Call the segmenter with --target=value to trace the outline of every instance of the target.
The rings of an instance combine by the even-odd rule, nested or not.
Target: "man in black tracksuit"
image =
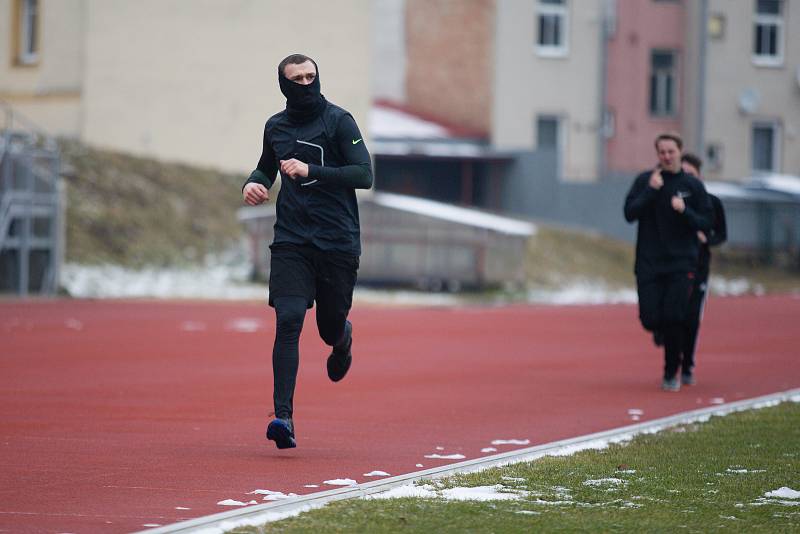
[[[720,199],[714,195],[708,194],[712,207],[712,224],[707,234],[701,231],[697,232],[700,249],[694,290],[690,302],[687,328],[684,339],[682,383],[692,385],[696,382],[692,370],[694,366],[698,333],[707,295],[707,286],[710,268],[711,255],[710,247],[719,245],[725,242],[727,238],[727,230],[724,210]],[[695,154],[684,153],[682,157],[682,167],[685,172],[699,179],[702,162]],[[689,373],[685,372],[688,367]]]
[[[696,275],[699,249],[696,231],[707,232],[711,224],[711,205],[703,184],[696,178],[682,171],[681,166],[682,139],[676,134],[662,134],[654,141],[660,165],[654,170],[643,172],[635,180],[625,200],[624,215],[628,222],[638,221],[635,270],[639,303],[639,316],[644,329],[663,335],[665,361],[662,388],[669,391],[678,391],[681,386],[676,375],[680,367],[689,302]],[[692,373],[690,368],[683,368],[684,372]]]
[[[278,449],[296,447],[293,413],[293,398],[299,362],[298,343],[306,312],[316,301],[316,321],[321,338],[333,349],[327,360],[328,377],[335,382],[343,378],[351,365],[352,325],[348,319],[361,251],[359,217],[355,189],[370,189],[373,179],[370,157],[361,134],[351,114],[326,100],[321,94],[318,67],[312,59],[298,53],[283,59],[278,68],[279,85],[286,99],[286,109],[271,117],[266,123],[260,160],[243,187],[244,201],[251,206],[269,200],[269,190],[280,170],[281,181],[271,254],[271,267],[269,285],[269,304],[276,309],[276,336],[273,351],[274,395],[275,418],[267,427],[267,438],[276,442]]]

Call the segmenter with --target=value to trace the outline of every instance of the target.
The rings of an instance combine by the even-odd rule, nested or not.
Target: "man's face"
[[[316,77],[316,69],[314,65],[311,61],[307,61],[301,64],[289,64],[284,67],[284,76],[288,79],[296,83],[303,85],[308,85],[312,83]]]
[[[656,144],[656,149],[660,165],[662,169],[672,172],[678,172],[681,168],[681,152],[676,142],[670,139],[662,139]]]
[[[700,178],[700,174],[698,169],[693,165],[687,161],[683,161],[682,163],[682,167],[683,171],[687,173],[692,175],[697,178]]]

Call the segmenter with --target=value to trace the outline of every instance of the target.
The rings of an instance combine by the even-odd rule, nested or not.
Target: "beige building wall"
[[[565,179],[583,181],[597,179],[599,146],[598,127],[600,119],[601,85],[600,59],[601,2],[572,0],[568,2],[567,54],[562,57],[545,57],[536,52],[538,2],[534,1],[497,0],[497,11],[492,124],[492,144],[499,149],[534,149],[538,143],[535,137],[537,115],[556,116],[560,118],[560,142],[563,148],[562,175]]]
[[[739,181],[751,175],[752,157],[752,123],[759,121],[776,121],[780,128],[779,172],[800,175],[800,81],[800,2],[784,1],[784,64],[775,67],[757,66],[752,59],[754,12],[755,1],[749,0],[709,0],[710,16],[721,15],[724,21],[722,37],[711,37],[708,44],[705,135],[706,146],[713,145],[721,148],[721,164],[717,169],[709,165],[705,175],[709,178]],[[754,96],[752,111],[742,111],[740,104],[742,95],[749,91]]]
[[[245,173],[255,167],[260,154],[264,122],[286,105],[277,83],[277,65],[285,55],[298,52],[314,57],[319,63],[322,92],[328,99],[352,112],[360,126],[365,129],[370,101],[370,31],[371,9],[369,0],[308,0],[301,5],[291,0],[86,0],[86,61],[83,104],[85,120],[83,139],[91,144],[137,154]]]
[[[18,19],[20,2],[16,0],[0,0],[0,98],[50,134],[77,136],[81,131],[80,102],[84,69],[84,46],[83,27],[85,0],[41,0],[38,27],[38,61],[29,65],[19,64],[16,56],[19,27]]]

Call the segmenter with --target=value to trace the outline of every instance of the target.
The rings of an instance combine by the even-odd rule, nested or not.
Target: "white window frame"
[[[19,32],[18,53],[17,60],[20,65],[33,65],[37,63],[39,59],[39,45],[38,41],[41,37],[40,32],[38,27],[41,16],[41,3],[37,0],[19,0]],[[31,36],[33,32],[33,41]]]
[[[648,112],[651,117],[662,118],[668,118],[677,116],[679,112],[678,99],[679,92],[678,83],[678,74],[679,70],[678,59],[678,54],[676,50],[664,49],[650,49],[650,59],[648,83]],[[656,53],[669,53],[672,57],[672,66],[669,72],[664,69],[654,69],[653,64],[653,55]],[[672,109],[665,112],[660,110],[659,103],[666,104],[665,89],[667,84],[663,81],[667,74],[672,80],[671,94],[669,100],[672,104]],[[652,77],[656,75],[656,111],[652,107],[652,93],[654,89],[652,85]]]
[[[776,55],[757,54],[755,49],[752,50],[752,63],[758,66],[777,67],[784,65],[784,15],[786,6],[783,0],[780,3],[781,12],[779,15],[765,14],[758,13],[758,0],[754,0],[753,42],[753,47],[755,47],[755,40],[756,30],[758,26],[775,26],[776,30]]]
[[[751,123],[750,134],[751,162],[750,167],[753,174],[774,173],[781,173],[781,157],[782,135],[780,122],[776,120],[756,120]],[[753,158],[753,147],[755,140],[755,128],[767,128],[771,129],[773,133],[772,138],[773,144],[771,158],[771,163],[772,169],[768,170],[755,168],[755,162]]]
[[[568,0],[564,0],[564,3],[560,5],[546,4],[538,0],[535,22],[535,47],[537,55],[544,57],[548,57],[559,58],[568,56],[569,52],[569,9]],[[540,44],[541,16],[555,16],[560,18],[561,37],[562,43],[553,45],[549,44]]]

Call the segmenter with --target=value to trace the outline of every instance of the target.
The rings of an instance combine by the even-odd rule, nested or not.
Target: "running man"
[[[645,330],[662,334],[664,347],[664,367],[662,388],[667,391],[679,391],[680,387],[677,374],[683,363],[681,357],[683,349],[689,303],[696,275],[699,251],[697,231],[707,232],[711,225],[711,205],[703,184],[696,178],[684,172],[681,166],[682,139],[675,133],[664,133],[655,138],[655,146],[659,163],[656,168],[642,173],[636,178],[625,200],[624,215],[628,222],[638,222],[635,266],[640,320]],[[684,371],[691,373],[691,369],[683,367]]]
[[[719,245],[725,242],[727,238],[727,230],[724,210],[720,199],[712,194],[708,194],[713,210],[713,219],[711,227],[707,233],[698,230],[697,235],[700,246],[696,280],[690,302],[687,326],[684,341],[682,372],[681,383],[687,385],[694,385],[696,381],[693,372],[698,335],[707,297],[707,287],[711,258],[710,247]],[[685,172],[701,180],[702,160],[694,154],[684,153],[682,157],[682,167]]]
[[[266,435],[280,449],[296,447],[293,413],[293,399],[299,362],[299,338],[307,311],[316,301],[316,322],[320,336],[332,349],[327,361],[328,377],[335,382],[342,380],[350,368],[352,357],[353,327],[348,319],[361,251],[359,216],[355,190],[371,188],[373,179],[370,155],[355,121],[350,113],[326,100],[320,91],[319,69],[313,59],[301,54],[292,54],[278,65],[278,80],[281,91],[286,98],[286,108],[268,119],[264,132],[262,153],[257,166],[243,186],[244,201],[252,207],[269,200],[269,190],[280,170],[281,186],[277,201],[277,214],[271,251],[269,302],[276,314],[276,334],[272,356],[274,385],[273,395],[275,418],[268,425]]]

